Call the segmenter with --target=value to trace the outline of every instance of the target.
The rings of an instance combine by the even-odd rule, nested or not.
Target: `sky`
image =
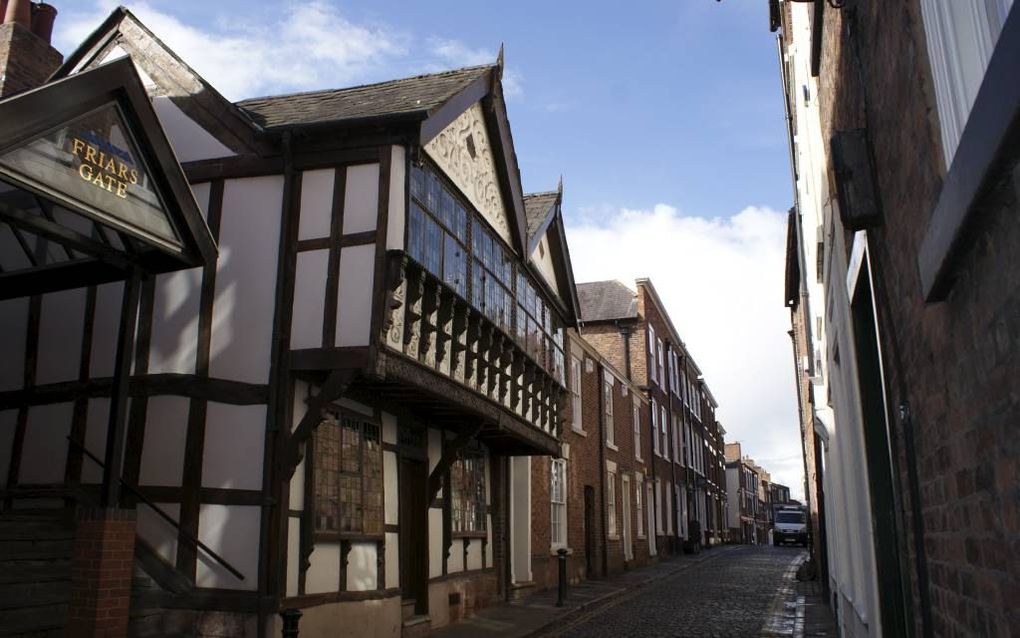
[[[495,61],[500,45],[505,47],[504,88],[525,191],[552,190],[563,177],[565,221],[576,281],[650,277],[720,405],[717,413],[730,441],[741,440],[744,450],[797,495],[804,491],[788,313],[783,304],[785,217],[792,195],[775,41],[768,29],[767,0],[643,0],[639,2],[453,2],[388,2],[384,0],[147,0],[122,2],[219,91],[231,99],[353,85]],[[50,0],[59,10],[53,43],[65,54],[73,50],[119,3],[106,0]]]

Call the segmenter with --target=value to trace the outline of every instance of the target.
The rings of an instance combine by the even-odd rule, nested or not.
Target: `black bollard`
[[[562,607],[567,596],[567,557],[568,551],[563,548],[557,550],[558,560],[558,595],[556,605],[558,607]]]
[[[294,608],[290,608],[281,611],[279,614],[282,620],[282,638],[298,638],[299,634],[299,622],[303,612]]]

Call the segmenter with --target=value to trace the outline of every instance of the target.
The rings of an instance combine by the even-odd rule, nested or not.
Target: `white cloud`
[[[305,2],[291,2],[282,13],[285,17],[282,23],[273,25],[235,21],[203,30],[189,24],[144,2],[127,3],[128,8],[152,31],[211,84],[231,100],[290,90],[344,86],[355,83],[379,68],[407,53],[400,36],[387,28],[353,24],[329,3],[312,0]],[[65,51],[70,51],[97,26],[96,16],[108,14],[118,3],[110,0],[96,0],[92,8],[82,12],[69,11],[57,21],[56,44]]]
[[[634,278],[650,277],[679,333],[698,364],[719,404],[717,416],[727,431],[726,440],[743,442],[743,451],[772,473],[773,479],[790,487],[794,494],[803,494],[803,475],[789,331],[789,313],[783,304],[786,215],[767,208],[749,207],[731,217],[714,219],[683,215],[673,206],[658,204],[650,210],[617,209],[607,215],[588,211],[579,225],[568,226],[567,232],[577,282],[618,279],[632,286]]]
[[[241,18],[225,16],[199,28],[145,1],[124,3],[142,22],[213,86],[231,100],[295,91],[342,87],[423,72],[434,72],[460,67],[495,63],[496,49],[474,48],[459,40],[408,34],[387,25],[356,24],[347,18],[331,3],[324,0],[297,1],[289,0],[282,11],[269,14],[262,20],[255,14]],[[92,0],[91,4],[63,11],[54,35],[55,45],[66,53],[78,46],[118,4],[117,0]],[[519,71],[506,69],[503,80],[505,94],[510,100],[523,97],[522,77]],[[425,40],[425,51],[415,50],[407,43]],[[283,23],[273,22],[278,14],[284,16]]]

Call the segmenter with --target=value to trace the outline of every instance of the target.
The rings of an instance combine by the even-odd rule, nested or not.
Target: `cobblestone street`
[[[778,591],[784,586],[784,576],[791,565],[803,552],[799,549],[787,548],[742,546],[715,556],[613,601],[591,612],[550,634],[567,638],[585,638],[639,636],[643,638],[663,637],[758,636],[772,613],[772,606]]]

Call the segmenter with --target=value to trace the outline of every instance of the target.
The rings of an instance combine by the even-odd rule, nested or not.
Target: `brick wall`
[[[0,24],[0,97],[4,97],[40,86],[44,83],[51,73],[57,69],[63,60],[61,54],[26,28],[16,23]]]
[[[848,11],[826,11],[820,94],[824,137],[839,129],[867,124],[873,146],[884,224],[868,233],[874,270],[876,301],[890,413],[897,415],[902,404],[910,407],[911,419],[894,421],[892,443],[907,555],[905,574],[911,584],[915,622],[921,623],[921,588],[927,570],[934,635],[1008,635],[1020,625],[1020,569],[1016,558],[1020,528],[1020,391],[1020,263],[1020,207],[1017,202],[1017,133],[1003,143],[1011,155],[1003,158],[979,204],[980,215],[967,229],[968,239],[953,264],[956,281],[946,301],[929,304],[922,297],[916,257],[944,179],[937,117],[918,0],[860,3],[856,16]],[[922,556],[915,555],[915,534],[923,534]],[[910,488],[910,472],[916,461],[917,493]],[[859,43],[859,61],[848,36],[851,31]],[[915,502],[923,520],[913,520]]]
[[[131,582],[134,559],[135,529],[135,510],[114,510],[88,509],[80,513],[74,544],[71,570],[72,590],[67,630],[69,636],[84,637],[120,637],[126,635],[130,602]]]

